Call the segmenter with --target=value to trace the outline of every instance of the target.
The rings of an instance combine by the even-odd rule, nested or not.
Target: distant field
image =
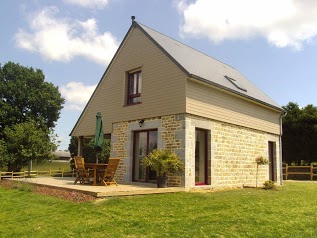
[[[62,162],[60,161],[56,161],[52,160],[54,161],[47,161],[43,163],[38,164],[34,163],[33,164],[32,170],[34,171],[37,170],[42,171],[46,171],[50,169],[53,170],[58,170],[60,169],[65,171],[66,172],[71,171],[70,165],[69,161]],[[5,168],[0,168],[0,171],[5,171],[8,169],[4,167]],[[23,170],[21,171],[28,170],[28,167],[25,167],[21,169]]]
[[[38,164],[33,164],[33,170],[47,170],[51,169],[53,170],[62,169],[60,170],[64,169],[64,171],[69,171],[71,170],[69,161],[62,162],[58,161],[53,161],[49,162],[49,161],[44,163]],[[26,171],[29,168],[25,168]]]

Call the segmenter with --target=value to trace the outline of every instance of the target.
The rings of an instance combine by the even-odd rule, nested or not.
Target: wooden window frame
[[[142,71],[140,70],[136,70],[138,71],[128,72],[127,73],[127,98],[126,105],[131,105],[140,104],[141,102],[142,101],[137,102],[133,102],[133,100],[136,98],[140,98],[141,100],[142,84]],[[131,82],[132,80],[134,84],[134,75],[137,75],[136,84],[136,93],[130,94],[129,90],[131,85]],[[139,87],[141,83],[141,87],[139,89]],[[131,81],[131,76],[133,77],[132,79]],[[141,78],[140,76],[141,74]]]

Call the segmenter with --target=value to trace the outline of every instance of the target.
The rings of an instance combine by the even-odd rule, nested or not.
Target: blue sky
[[[282,106],[291,101],[296,102],[301,106],[309,104],[317,105],[317,65],[317,2],[312,0],[268,0],[262,1],[244,0],[90,0],[3,0],[0,4],[0,64],[11,61],[30,67],[42,69],[48,81],[58,85],[63,97],[67,100],[55,130],[61,141],[59,149],[68,149],[69,135],[81,112],[130,26],[132,15],[136,16],[137,21],[188,45],[236,68],[251,81]]]

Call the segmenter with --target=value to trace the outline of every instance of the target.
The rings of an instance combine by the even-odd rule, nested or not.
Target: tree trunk
[[[16,167],[14,164],[9,163],[8,166],[7,172],[8,170],[8,172],[15,171]]]
[[[20,172],[21,168],[16,165],[18,164],[15,163],[11,164],[10,162],[8,165],[8,172],[13,172],[11,171],[16,172]]]

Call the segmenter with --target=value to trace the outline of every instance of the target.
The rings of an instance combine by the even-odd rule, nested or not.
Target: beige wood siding
[[[234,124],[259,130],[275,134],[280,134],[280,128],[279,123],[280,113],[274,110],[237,96],[234,95],[215,88],[211,86],[205,85],[192,79],[188,79],[187,87],[186,108],[186,112],[192,114],[216,120]]]
[[[186,75],[138,28],[134,28],[130,33],[103,79],[90,103],[73,132],[73,136],[85,136],[94,135],[95,131],[95,116],[98,111],[102,112],[105,133],[111,133],[112,127],[112,123],[115,122],[134,120],[172,114],[184,113],[186,105]],[[126,72],[140,67],[142,71],[142,91],[141,96],[142,104],[127,106],[125,105],[126,79]]]

